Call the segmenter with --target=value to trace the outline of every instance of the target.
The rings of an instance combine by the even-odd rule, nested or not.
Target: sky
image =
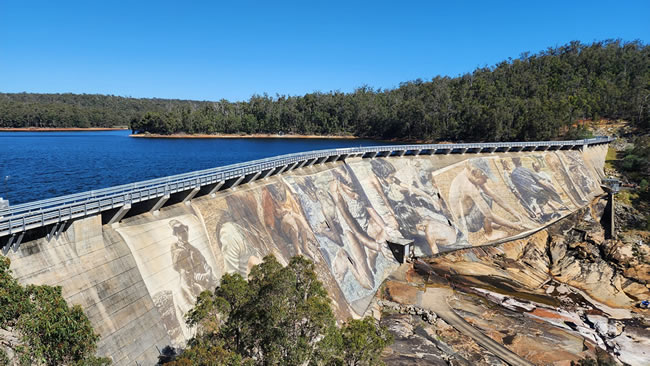
[[[607,39],[650,41],[650,1],[449,1],[270,1],[94,1],[60,1],[0,0],[0,92],[77,93],[204,100],[246,100],[253,94],[301,95],[316,91],[327,92],[335,90],[349,92],[363,85],[384,89],[398,87],[400,82],[418,79],[428,80],[438,75],[455,76],[529,52],[533,53],[576,40],[587,43]]]

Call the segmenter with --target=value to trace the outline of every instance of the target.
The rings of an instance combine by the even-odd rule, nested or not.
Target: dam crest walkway
[[[471,154],[566,150],[581,150],[587,147],[611,143],[613,138],[604,136],[589,139],[558,141],[439,144],[397,145],[334,149],[304,152],[284,155],[160,178],[11,206],[0,210],[0,245],[6,253],[9,248],[16,247],[22,242],[26,233],[30,231],[40,230],[40,235],[45,235],[49,238],[58,236],[72,220],[99,214],[102,214],[104,224],[116,224],[133,208],[143,212],[149,211],[155,213],[166,204],[189,201],[196,196],[209,195],[215,196],[217,192],[286,172],[314,165],[340,161],[350,158],[362,158],[366,159],[426,155]]]

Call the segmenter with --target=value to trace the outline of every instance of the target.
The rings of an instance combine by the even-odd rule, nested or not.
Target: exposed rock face
[[[281,263],[296,255],[304,255],[316,263],[319,275],[333,298],[339,319],[364,315],[381,283],[399,265],[385,243],[393,238],[414,240],[416,255],[421,256],[504,241],[527,235],[577,210],[602,192],[599,186],[606,147],[598,146],[583,151],[568,151],[357,159],[304,168],[220,193],[216,198],[205,197],[193,200],[190,205],[179,204],[163,209],[158,216],[147,213],[128,218],[115,227],[103,226],[97,216],[77,221],[61,236],[50,241],[40,239],[22,244],[18,251],[9,253],[15,275],[21,282],[63,286],[63,295],[70,303],[82,305],[100,335],[99,354],[110,356],[116,364],[151,364],[164,346],[182,344],[193,334],[182,319],[201,291],[214,288],[224,273],[239,273],[244,275],[267,254],[275,255]],[[545,255],[545,239],[536,235],[540,243],[511,248],[502,262],[501,277],[513,276],[527,285],[541,286],[548,276],[549,257]],[[580,281],[583,271],[559,262],[560,275]],[[457,269],[462,272],[486,273],[490,267],[476,262]],[[480,247],[474,255],[491,255],[496,249]],[[625,288],[625,283],[615,283],[616,288]]]
[[[465,249],[428,259],[433,272],[456,283],[462,291],[476,294],[490,302],[486,303],[459,292],[449,300],[450,305],[470,323],[521,356],[536,364],[547,364],[568,360],[576,361],[587,356],[595,358],[595,349],[600,348],[617,357],[619,361],[634,365],[646,365],[650,357],[650,312],[637,307],[641,299],[650,299],[650,287],[648,283],[648,246],[640,246],[636,240],[605,240],[598,220],[603,202],[595,201],[592,205],[532,236],[496,246]]]
[[[506,365],[495,356],[480,347],[470,338],[457,331],[443,320],[437,318],[432,321],[423,321],[418,314],[412,314],[406,313],[387,313],[381,320],[381,324],[388,327],[393,335],[395,340],[383,357],[384,362],[389,365],[417,365],[421,364],[432,365],[462,365],[466,366],[475,365],[495,366]]]

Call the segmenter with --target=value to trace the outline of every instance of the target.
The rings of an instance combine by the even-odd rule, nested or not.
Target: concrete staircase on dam
[[[192,334],[182,318],[202,290],[215,288],[224,272],[245,274],[268,253],[285,263],[294,255],[303,255],[315,261],[320,276],[332,297],[339,319],[362,316],[383,280],[399,265],[386,244],[389,239],[412,240],[417,257],[468,247],[498,243],[533,233],[586,205],[594,197],[603,193],[600,186],[609,138],[563,142],[438,145],[418,145],[334,150],[297,154],[91,192],[11,207],[0,211],[0,239],[15,275],[21,282],[62,286],[67,302],[81,305],[101,337],[98,353],[112,358],[115,364],[155,364],[160,350],[168,345],[182,345]]]

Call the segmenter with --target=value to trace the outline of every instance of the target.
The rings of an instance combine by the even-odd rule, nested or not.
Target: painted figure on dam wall
[[[264,228],[257,209],[258,205],[254,195],[244,195],[239,193],[225,197],[225,207],[220,210],[220,216],[215,224],[216,243],[222,253],[224,261],[224,272],[229,273],[239,273],[245,279],[254,265],[261,263],[264,253],[270,252],[265,241]]]
[[[341,166],[310,176],[288,177],[284,179],[299,200],[310,228],[313,232],[321,253],[345,297],[353,306],[356,301],[369,297],[380,284],[377,278],[382,278],[384,271],[395,262],[385,243],[387,236],[385,222],[371,205],[356,176],[346,166]]]
[[[188,303],[193,303],[201,292],[207,289],[211,289],[217,284],[217,280],[205,258],[198,249],[189,243],[188,239],[189,235],[188,230],[188,226],[175,219],[169,222],[177,241],[172,246],[171,252],[173,267],[179,274],[180,278],[182,295]]]
[[[270,184],[261,188],[263,215],[265,227],[272,237],[273,241],[277,243],[287,242],[289,249],[294,249],[287,253],[287,257],[292,257],[298,255],[302,255],[311,258],[318,263],[320,257],[314,254],[317,247],[317,244],[310,227],[304,216],[304,214],[296,199],[285,184]]]
[[[435,178],[437,186],[441,188],[455,220],[467,234],[471,244],[483,243],[500,239],[514,234],[532,229],[533,225],[518,210],[517,200],[496,175],[493,159],[485,158],[473,158],[437,172]]]
[[[131,251],[149,293],[162,318],[163,324],[171,339],[179,344],[190,336],[190,331],[184,323],[184,314],[191,309],[200,293],[216,286],[220,277],[220,268],[210,248],[208,237],[200,218],[196,215],[186,214],[169,219],[161,219],[141,224],[122,226],[116,229]]]
[[[558,186],[565,191],[571,203],[566,203],[573,208],[583,206],[588,203],[587,198],[583,192],[579,191],[573,182],[564,164],[556,153],[544,154],[544,160]]]
[[[544,223],[550,220],[561,216],[561,212],[568,210],[556,189],[549,174],[541,169],[541,161],[534,158],[528,158],[531,167],[523,165],[522,158],[517,157],[510,159],[501,159],[503,170],[509,175],[509,179],[512,183],[515,189],[514,193],[520,200],[531,218],[540,223]]]
[[[598,183],[598,177],[593,175],[593,169],[588,169],[585,165],[584,161],[578,152],[573,151],[559,155],[560,159],[568,172],[571,179],[574,183],[574,186],[581,192],[583,196],[588,197],[592,194],[600,189]]]
[[[424,166],[424,162],[404,159],[397,167],[387,159],[374,159],[370,161],[371,172],[364,172],[364,167],[368,164],[351,164],[352,169],[357,171],[357,175],[364,175],[368,177],[364,185],[373,206],[378,207],[386,207],[382,216],[387,223],[395,222],[396,225],[387,225],[392,237],[401,237],[414,240],[417,255],[429,255],[437,253],[441,247],[451,248],[464,245],[462,234],[457,229],[445,216],[446,208],[432,182],[432,167]]]

